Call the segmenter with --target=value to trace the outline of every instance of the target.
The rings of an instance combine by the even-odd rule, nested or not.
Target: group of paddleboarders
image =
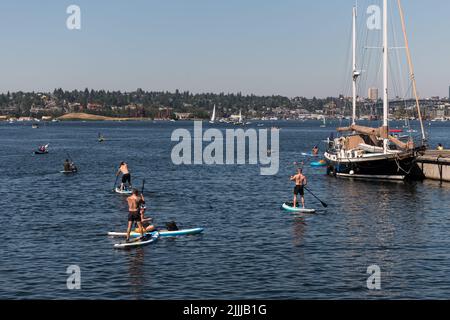
[[[124,191],[126,187],[132,190],[132,194],[127,198],[128,208],[128,215],[127,232],[126,241],[130,241],[130,236],[133,226],[133,225],[137,225],[135,231],[141,234],[142,238],[146,233],[155,231],[156,229],[151,223],[153,218],[146,218],[145,215],[146,208],[144,195],[137,190],[132,188],[131,181],[131,175],[130,171],[126,162],[121,162],[118,170],[116,174],[117,178],[122,173],[122,178],[120,187],[120,191]]]

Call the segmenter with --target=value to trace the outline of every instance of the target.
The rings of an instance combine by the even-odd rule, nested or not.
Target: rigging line
[[[397,0],[398,5],[401,19],[402,29],[404,36],[409,67],[411,80],[412,80],[413,86],[414,95],[416,100],[416,105],[420,123],[423,143],[426,143],[427,137],[425,131],[423,122],[422,113],[420,106],[415,77],[413,64],[409,47],[409,43],[406,30],[406,26],[401,0]]]
[[[392,64],[392,59],[390,59],[389,62],[389,70],[391,71],[390,73],[390,81],[393,88],[393,91],[395,98],[400,97],[398,85],[398,80],[396,77],[395,73],[393,72],[392,71],[394,68]],[[392,99],[392,95],[390,98]]]
[[[397,93],[397,96],[400,96],[404,94],[405,90],[404,80],[402,74],[403,76],[403,67],[402,69],[403,64],[401,63],[399,50],[392,50],[390,51],[394,54],[397,61],[398,73],[399,79],[397,79],[399,86],[398,84],[399,93]],[[400,45],[397,34],[397,29],[394,25],[394,21],[391,24],[391,33],[392,33],[395,46]],[[392,2],[390,3],[392,12],[394,11],[394,10]]]

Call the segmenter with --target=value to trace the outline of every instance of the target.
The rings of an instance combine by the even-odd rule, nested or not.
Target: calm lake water
[[[380,183],[339,180],[325,176],[325,169],[312,169],[301,155],[329,136],[338,123],[330,124],[328,128],[320,128],[320,122],[276,122],[280,128],[280,171],[276,176],[260,176],[258,165],[198,166],[174,166],[170,156],[173,145],[169,138],[175,128],[193,129],[193,122],[160,123],[148,122],[47,123],[34,130],[30,124],[0,123],[0,165],[2,176],[0,207],[0,299],[349,299],[450,298],[450,185],[428,181],[421,183]],[[122,231],[126,228],[127,208],[125,198],[112,192],[117,167],[120,161],[128,161],[136,186],[146,179],[146,192],[151,215],[158,224],[175,219],[182,227],[205,227],[204,235],[161,240],[154,244],[134,250],[118,251],[112,248],[117,240],[106,237],[107,231]],[[295,216],[280,210],[280,204],[291,199],[292,185],[288,179],[295,169],[293,162],[304,160],[311,190],[330,205],[325,210],[311,196],[307,196],[308,206],[318,209],[317,215]],[[431,144],[443,143],[450,147],[449,124],[434,123],[426,128],[432,133]],[[382,291],[369,291],[366,286],[367,267],[374,264],[381,267]],[[78,265],[81,269],[81,290],[67,290],[68,265]],[[81,170],[76,176],[65,176],[59,173],[68,152]],[[31,155],[36,146],[50,142],[50,154],[42,156]],[[104,144],[96,142],[99,131],[108,139]],[[234,127],[217,124],[222,129]]]

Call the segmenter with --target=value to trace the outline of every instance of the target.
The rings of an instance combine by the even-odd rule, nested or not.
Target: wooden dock
[[[422,170],[426,178],[443,182],[443,181],[450,182],[450,150],[439,151],[435,150],[429,150],[422,156],[418,157],[417,161],[419,166]]]

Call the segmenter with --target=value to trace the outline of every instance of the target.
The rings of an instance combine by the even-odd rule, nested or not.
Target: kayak
[[[38,155],[47,154],[50,152],[47,151],[43,151],[45,152],[40,151],[35,151],[34,154]]]
[[[143,239],[140,239],[136,241],[118,243],[114,245],[114,248],[119,249],[126,249],[135,247],[139,247],[151,244],[152,243],[157,241],[160,235],[158,232],[153,233],[155,234],[151,234],[145,235]]]
[[[193,235],[202,233],[205,230],[202,228],[193,228],[191,229],[185,229],[173,231],[164,230],[156,231],[160,233],[160,237],[173,237],[189,235]],[[126,237],[126,233],[124,232],[108,232],[108,236],[117,237]],[[131,232],[130,235],[132,237],[139,237],[140,233],[135,232]],[[153,234],[157,232],[152,232],[148,234]]]
[[[290,212],[303,213],[307,213],[312,214],[316,212],[315,209],[305,209],[300,206],[301,207],[298,207],[294,208],[292,203],[285,203],[282,205],[282,209],[283,209]]]
[[[313,162],[312,161],[310,165],[313,167],[322,167],[327,166],[327,165],[326,161],[322,160],[321,161]]]
[[[121,191],[119,187],[116,187],[115,190],[115,192],[121,194],[130,195],[132,194],[132,190],[126,189],[122,190]]]

